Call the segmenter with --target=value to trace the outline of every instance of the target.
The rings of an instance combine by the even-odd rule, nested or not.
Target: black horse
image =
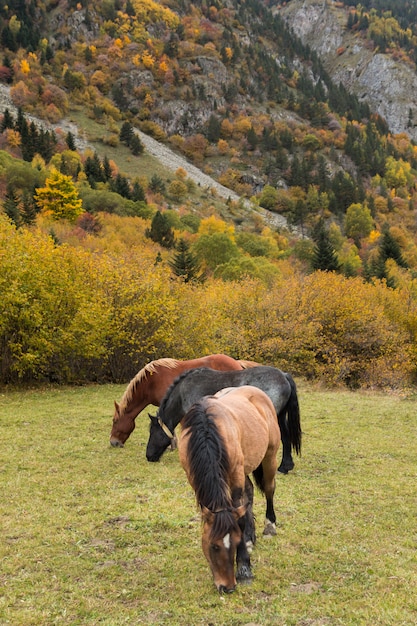
[[[292,448],[300,455],[302,433],[300,423],[300,413],[296,385],[291,375],[273,367],[267,366],[260,366],[249,369],[223,372],[205,368],[200,368],[188,371],[178,377],[169,388],[162,401],[157,416],[151,416],[150,434],[147,446],[146,455],[148,461],[155,462],[159,460],[165,450],[171,443],[174,437],[174,430],[192,405],[204,396],[211,395],[227,387],[239,387],[245,385],[251,385],[259,388],[269,396],[275,408],[281,433],[281,437],[283,449],[282,460],[278,470],[285,474],[293,468],[294,464],[291,452]]]

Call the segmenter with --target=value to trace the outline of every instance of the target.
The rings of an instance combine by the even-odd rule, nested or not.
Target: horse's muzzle
[[[124,444],[118,440],[116,439],[110,439],[110,443],[112,447],[119,448],[123,448],[124,446]]]
[[[156,455],[148,455],[147,453],[146,457],[148,462],[158,462],[160,460],[160,456]]]
[[[229,594],[234,592],[235,590],[235,586],[228,588],[223,585],[220,585],[218,588],[219,593],[221,594],[225,593]]]

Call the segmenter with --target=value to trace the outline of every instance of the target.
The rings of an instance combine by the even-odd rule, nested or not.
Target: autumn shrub
[[[299,376],[352,387],[392,387],[405,385],[415,378],[417,350],[417,304],[415,283],[403,281],[398,289],[390,289],[382,282],[366,283],[360,278],[346,278],[333,272],[316,272],[307,276],[298,273],[284,261],[272,263],[265,257],[246,257],[242,255],[221,220],[210,218],[201,222],[197,239],[215,256],[206,258],[207,267],[219,267],[221,248],[211,247],[212,242],[227,241],[226,252],[232,253],[222,265],[227,274],[221,278],[208,277],[204,284],[185,283],[166,271],[169,254],[146,237],[149,220],[100,213],[96,219],[100,227],[94,235],[68,223],[54,221],[55,241],[49,236],[47,218],[38,218],[38,229],[16,229],[5,216],[0,216],[0,349],[0,383],[43,380],[69,383],[107,380],[123,382],[129,379],[148,361],[165,356],[189,358],[212,352],[221,352],[275,366]]]
[[[93,380],[104,356],[103,332],[106,327],[107,312],[99,292],[91,288],[99,269],[88,254],[65,246],[56,247],[50,237],[23,229],[17,231],[4,217],[0,215],[0,288],[2,295],[0,302],[0,344],[1,348],[0,379],[1,383],[37,380],[51,380],[61,382],[73,382],[81,380]]]
[[[399,295],[381,284],[377,286],[364,283],[361,279],[348,279],[334,273],[317,272],[307,277],[296,276],[276,281],[273,287],[262,287],[252,281],[244,291],[232,291],[233,297],[223,304],[229,316],[236,315],[235,333],[238,343],[252,360],[274,365],[310,379],[319,379],[333,385],[341,384],[353,387],[374,387],[397,386],[409,379],[413,372],[412,353],[414,345],[406,331],[404,321],[389,310],[397,310],[400,303]]]
[[[217,266],[214,272],[214,276],[225,281],[244,281],[250,278],[255,278],[267,285],[272,286],[280,272],[277,266],[262,257],[254,258],[242,255],[232,259],[226,263],[221,264]]]
[[[111,313],[111,318],[106,327],[107,341],[107,352],[106,359],[110,380],[121,382],[130,379],[145,363],[162,355],[170,355],[176,315],[176,302],[171,292],[170,284],[166,279],[166,271],[155,264],[155,259],[133,254],[128,264],[121,257],[117,260],[109,258],[106,276],[103,283]]]

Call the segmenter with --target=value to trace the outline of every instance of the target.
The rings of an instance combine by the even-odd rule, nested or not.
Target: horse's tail
[[[252,473],[253,476],[256,484],[259,489],[260,489],[262,493],[265,493],[264,482],[264,478],[263,467],[261,463]]]
[[[298,398],[296,385],[294,380],[289,373],[284,373],[291,387],[291,393],[286,406],[288,428],[291,444],[298,455],[301,454],[302,433],[300,419],[300,411]]]

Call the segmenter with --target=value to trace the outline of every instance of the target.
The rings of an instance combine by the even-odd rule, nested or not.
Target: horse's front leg
[[[263,533],[265,535],[276,535],[276,517],[273,499],[274,499],[275,485],[276,463],[273,455],[271,459],[265,459],[263,464],[264,480],[264,491],[266,499],[266,514],[265,525]]]
[[[251,568],[250,556],[248,550],[245,539],[245,523],[246,515],[245,515],[239,519],[238,522],[242,532],[241,540],[237,547],[236,558],[237,569],[236,574],[236,580],[239,582],[249,582],[252,580],[253,576]]]
[[[248,551],[250,552],[256,541],[255,522],[253,512],[253,507],[254,489],[253,484],[248,475],[245,478],[245,492],[248,504],[247,505],[247,510],[245,516],[245,523],[244,538]]]

